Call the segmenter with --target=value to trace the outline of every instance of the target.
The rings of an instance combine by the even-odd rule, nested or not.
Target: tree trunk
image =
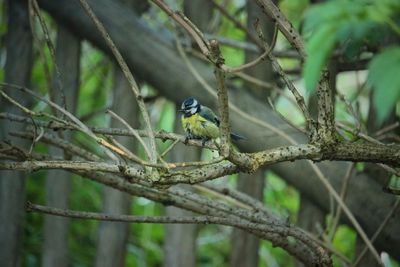
[[[185,0],[183,4],[184,6],[184,13],[190,20],[196,24],[197,28],[204,32],[208,32],[209,24],[211,22],[213,15],[213,6],[211,2],[212,1],[196,0]]]
[[[260,240],[255,236],[238,229],[234,229],[232,232],[232,245],[230,255],[230,267],[251,266],[258,266],[259,258],[259,250]],[[263,201],[265,180],[265,170],[261,169],[251,175],[243,173],[240,173],[238,179],[237,189],[259,200]],[[260,27],[266,37],[266,41],[270,43],[273,35],[274,27],[270,20],[265,17],[257,5],[252,1],[247,1],[246,5],[247,13],[247,27],[250,32],[257,36],[253,23],[259,18]],[[248,74],[256,78],[273,83],[273,73],[270,61],[265,61],[245,71]],[[248,83],[245,84],[250,90],[251,94],[266,101],[270,93],[265,88],[261,88]],[[259,53],[255,53],[250,51],[246,51],[245,56],[245,61],[249,62],[259,57]]]
[[[0,178],[0,266],[19,266],[21,263],[20,255],[23,222],[25,211],[25,173],[13,171],[0,171]],[[29,22],[28,1],[22,0],[13,0],[8,2],[8,29],[6,39],[6,49],[7,55],[5,67],[5,82],[15,84],[22,86],[29,86],[32,63],[32,36]],[[20,130],[22,126],[9,121],[3,121],[0,130],[0,136],[1,140],[8,140],[12,139],[6,133],[11,129]],[[20,110],[3,98],[0,98],[0,104],[2,111],[4,111],[20,114]],[[18,93],[14,89],[6,90],[8,94],[16,100],[23,104],[27,104],[26,97]],[[16,145],[22,147],[29,147],[29,143],[17,139],[12,141]]]
[[[232,244],[230,255],[230,267],[247,267],[258,266],[259,258],[259,250],[260,240],[253,235],[241,230],[235,228],[232,232],[231,244]],[[237,187],[240,191],[245,193],[257,199],[262,200],[265,182],[264,170],[261,169],[253,174],[240,174]]]
[[[193,76],[183,61],[178,55],[167,33],[156,32],[148,27],[133,13],[113,1],[105,0],[88,0],[90,4],[105,26],[131,68],[137,76],[158,89],[160,93],[177,103],[181,102],[184,95],[192,95],[205,105],[212,107],[216,100],[203,90],[201,85]],[[383,193],[380,185],[363,174],[355,173],[349,182],[348,205],[366,232],[372,234],[379,226],[382,219],[395,200],[392,196]],[[307,161],[298,161],[272,165],[271,169],[294,186],[325,211],[329,210],[329,194],[313,171]],[[61,23],[67,25],[79,35],[89,40],[104,51],[108,51],[102,38],[80,6],[76,2],[63,0],[56,1],[40,0],[41,5],[46,9]],[[247,137],[248,141],[237,145],[243,151],[254,151],[288,144],[288,140],[260,125],[255,124],[239,114],[233,111],[230,116],[233,129]],[[240,109],[248,113],[250,117],[257,118],[277,128],[288,127],[285,123],[268,108],[264,101],[256,99],[244,90],[231,89],[229,93],[233,103]],[[396,220],[392,218],[376,241],[377,250],[384,250],[398,259],[400,258],[396,250],[400,245],[400,229]],[[326,161],[317,164],[336,190],[341,186],[341,180],[349,163]],[[215,85],[215,78],[211,67],[199,60],[190,58],[196,69],[210,85]],[[303,134],[288,130],[287,134],[297,142],[306,143],[308,139]],[[345,223],[349,222],[344,215],[342,219]],[[400,216],[398,210],[395,215]]]
[[[129,223],[100,222],[98,230],[97,251],[96,255],[95,266],[99,267],[116,266],[125,266],[126,247],[129,235]],[[114,84],[113,105],[112,110],[125,120],[134,128],[139,128],[138,117],[138,109],[135,98],[125,77],[119,67],[114,65]],[[103,213],[114,214],[130,214],[131,197],[127,194],[107,186],[103,188]],[[136,151],[136,143],[132,137],[116,137],[116,140],[131,151]],[[125,128],[123,125],[112,118],[110,127],[118,127]]]
[[[56,54],[56,63],[61,74],[61,85],[64,91],[67,110],[75,114],[79,88],[80,62],[80,40],[63,27],[59,27],[57,39]],[[42,266],[46,267],[57,266],[64,267],[68,266],[68,242],[69,220],[68,218],[44,215],[44,238]],[[48,172],[46,183],[46,205],[53,207],[68,209],[71,184],[71,173],[63,170],[52,170]],[[57,74],[53,74],[53,87],[54,101],[58,104],[62,106],[62,96],[58,87]],[[51,155],[68,157],[68,155],[64,155],[63,150],[51,146],[48,151]],[[66,131],[62,133],[67,140],[72,140],[71,131]]]
[[[298,221],[297,225],[303,229],[304,229],[311,233],[315,234],[315,236],[318,236],[320,227],[323,227],[323,223],[325,218],[324,212],[312,202],[308,200],[305,196],[301,196],[300,206],[298,216]],[[304,264],[296,260],[294,265],[297,267],[304,267]]]
[[[258,19],[260,28],[264,34],[265,40],[269,45],[274,45],[270,42],[272,42],[274,31],[275,26],[270,19],[266,17],[258,6],[254,1],[247,1],[246,5],[247,15],[247,30],[255,36],[258,36],[254,24]],[[251,68],[245,70],[246,73],[252,76],[261,80],[266,81],[272,84],[274,83],[277,76],[274,74],[270,60],[265,60]],[[258,97],[264,101],[267,101],[267,97],[270,95],[270,91],[266,89],[256,85],[249,83],[245,83],[246,85],[254,96]],[[262,52],[255,53],[255,52],[245,50],[245,61],[250,62],[254,60],[259,57]],[[247,38],[250,43],[251,41],[248,36]]]
[[[198,226],[197,225],[183,224],[184,225],[174,224],[165,224],[164,262],[165,267],[171,266],[178,267],[192,267],[196,266],[196,242]],[[209,1],[197,0],[185,0],[183,3],[185,15],[193,21],[199,29],[206,30],[212,17],[212,6]],[[192,148],[179,144],[170,152],[170,159],[172,162],[195,161],[199,161],[201,154],[201,150],[197,148]],[[193,213],[182,209],[170,206],[165,208],[166,216],[193,216]],[[178,133],[184,133],[180,121],[181,114],[177,112],[174,127],[174,131]],[[186,95],[181,97],[184,98],[189,97]]]
[[[164,263],[165,267],[173,266],[176,267],[192,267],[196,266],[196,241],[198,229],[198,226],[194,224],[165,224]],[[179,143],[175,147],[170,153],[170,158],[171,162],[199,161],[201,155],[201,151],[199,148],[189,147]],[[193,216],[193,213],[182,209],[170,206],[171,207],[166,207],[166,216]],[[176,133],[183,133],[183,131],[180,120],[181,114],[177,113],[174,127]]]

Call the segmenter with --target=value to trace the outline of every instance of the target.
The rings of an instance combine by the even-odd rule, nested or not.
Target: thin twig
[[[258,38],[254,34],[249,31],[247,27],[246,27],[238,20],[233,16],[221,5],[220,5],[213,0],[209,0],[219,11],[235,25],[235,27],[241,30],[246,33],[247,37],[262,50],[265,50],[263,46],[260,42]]]
[[[227,223],[229,221],[226,219],[217,217],[209,216],[190,216],[185,217],[165,216],[147,216],[125,215],[119,215],[109,214],[90,212],[76,211],[56,208],[40,205],[34,204],[30,202],[26,202],[26,208],[27,212],[38,212],[56,216],[66,217],[80,219],[85,219],[101,221],[126,222],[135,223],[144,223],[167,224],[203,224],[218,223],[223,222]]]
[[[336,94],[339,98],[345,105],[349,113],[352,115],[356,122],[356,127],[355,132],[357,133],[356,135],[358,138],[358,133],[360,133],[362,128],[361,118],[358,115],[354,110],[351,102],[347,101],[344,95],[339,92],[336,91]]]
[[[348,185],[354,169],[355,165],[355,163],[351,163],[346,172],[345,176],[344,176],[340,193],[340,198],[345,202],[346,195],[347,193]],[[338,205],[332,221],[331,228],[329,231],[328,239],[332,242],[333,239],[338,225],[342,210],[342,206]]]
[[[372,244],[371,240],[370,240],[353,214],[341,198],[336,191],[329,182],[327,178],[325,177],[321,171],[315,164],[310,161],[309,162],[314,170],[317,174],[317,176],[324,186],[328,189],[329,193],[333,196],[336,201],[341,207],[348,218],[358,233],[365,243],[368,248],[369,249],[379,265],[383,266],[380,257],[378,253]]]
[[[251,209],[251,207],[246,204],[239,201],[233,198],[227,197],[226,195],[214,190],[211,190],[207,187],[203,185],[199,184],[195,185],[192,186],[201,192],[208,194],[232,204],[238,207],[246,209]]]
[[[108,33],[91,8],[88,4],[86,0],[79,0],[81,4],[85,11],[95,24],[96,27],[101,34],[110,50],[111,50],[129,83],[133,93],[134,93],[145,124],[149,139],[151,156],[150,157],[151,163],[156,163],[157,159],[157,154],[155,140],[152,129],[149,115],[146,108],[143,98],[140,94],[139,88],[127,64],[112,40]]]
[[[160,157],[162,158],[168,153],[175,147],[175,145],[179,143],[179,140],[175,140],[161,153]]]
[[[378,138],[382,135],[395,129],[400,126],[400,123],[398,122],[396,122],[383,128],[375,132],[373,135],[374,136],[377,138]]]
[[[160,0],[150,0],[154,3],[159,7],[175,21],[185,29],[195,41],[204,55],[208,58],[209,58],[209,49],[208,44],[203,35],[192,22],[188,23],[190,20],[181,13],[175,12],[170,9],[167,4]]]
[[[105,151],[110,158],[116,161],[119,159],[111,152],[114,147],[110,144],[104,140],[96,136],[88,127],[72,114],[55,103],[47,99],[27,88],[16,85],[5,83],[0,83],[0,86],[4,86],[19,90],[32,96],[44,102],[50,106],[54,108],[63,114],[73,122],[72,126],[84,133],[95,140],[105,148]],[[53,116],[47,115],[53,119],[60,120]]]
[[[132,135],[136,137],[136,138],[143,147],[145,151],[148,158],[149,159],[151,159],[152,156],[150,151],[147,145],[135,129],[134,129],[123,119],[118,115],[111,110],[107,110],[107,111],[112,117],[120,122],[129,130]]]
[[[277,23],[279,29],[290,43],[292,44],[299,53],[303,60],[306,58],[306,53],[304,43],[302,38],[298,31],[296,30],[286,17],[273,2],[272,0],[256,0],[256,2],[260,7],[264,13],[268,16],[273,19],[273,21]]]
[[[40,24],[45,37],[46,43],[48,48],[50,52],[50,56],[53,63],[56,74],[56,79],[57,89],[60,93],[61,99],[61,105],[66,111],[67,109],[66,102],[66,98],[63,86],[62,85],[62,76],[60,71],[56,62],[55,49],[50,37],[50,34],[45,22],[44,18],[41,15],[39,6],[36,0],[29,0],[33,2],[32,3],[33,9],[36,15],[39,19]],[[55,102],[55,99],[52,99],[53,102]],[[53,87],[49,87],[49,89],[51,88]]]
[[[223,66],[223,70],[228,73],[232,73],[241,72],[245,70],[253,67],[264,61],[269,55],[273,49],[276,41],[278,31],[276,25],[274,28],[274,33],[272,39],[271,44],[268,49],[267,49],[257,58],[250,62],[244,64],[240,66],[234,68],[230,68]]]
[[[282,114],[278,111],[273,103],[271,98],[269,96],[267,99],[270,106],[273,111],[283,120],[289,125],[293,128],[302,133],[306,134],[306,130],[303,129],[299,127],[292,122],[288,119]]]
[[[382,231],[390,219],[393,215],[396,210],[399,206],[400,202],[400,198],[397,198],[397,199],[393,206],[388,213],[380,225],[371,238],[371,242],[374,242],[379,235]],[[365,246],[361,253],[358,256],[358,257],[352,266],[352,267],[356,267],[361,261],[365,254],[368,250],[368,248],[369,247]]]

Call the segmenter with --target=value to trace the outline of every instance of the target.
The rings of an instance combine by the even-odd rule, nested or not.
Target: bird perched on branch
[[[203,146],[208,140],[213,139],[220,137],[220,129],[219,131],[220,120],[211,109],[207,107],[202,105],[194,98],[190,97],[183,101],[181,107],[179,111],[183,113],[181,119],[182,125],[186,133],[185,144],[187,143],[189,139],[201,139]],[[234,141],[245,139],[244,137],[234,133],[231,133],[230,136]]]

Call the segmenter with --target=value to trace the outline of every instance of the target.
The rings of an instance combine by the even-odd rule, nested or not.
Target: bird
[[[220,132],[219,128],[220,124],[220,120],[211,109],[206,106],[201,105],[199,101],[192,97],[189,97],[182,102],[180,112],[182,112],[181,120],[182,126],[186,133],[186,137],[184,142],[186,145],[189,139],[202,139],[202,145],[204,146],[206,142],[212,139],[216,139],[220,136]],[[231,132],[230,137],[235,141],[244,139],[246,138],[242,136]]]

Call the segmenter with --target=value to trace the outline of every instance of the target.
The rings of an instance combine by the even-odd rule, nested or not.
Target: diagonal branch
[[[303,60],[306,58],[306,53],[303,40],[298,32],[291,23],[286,17],[273,2],[272,0],[255,0],[255,1],[266,15],[273,19],[273,21],[277,23],[279,29],[290,43],[294,46],[301,56]]]
[[[93,12],[91,8],[85,0],[79,0],[81,4],[85,11],[95,24],[98,30],[106,42],[109,48],[112,52],[116,59],[129,83],[132,90],[135,96],[140,110],[144,121],[145,122],[151,150],[151,156],[150,160],[152,164],[157,162],[157,157],[156,146],[154,137],[149,116],[138,86],[130,70],[124,59],[104,27],[97,17]]]

